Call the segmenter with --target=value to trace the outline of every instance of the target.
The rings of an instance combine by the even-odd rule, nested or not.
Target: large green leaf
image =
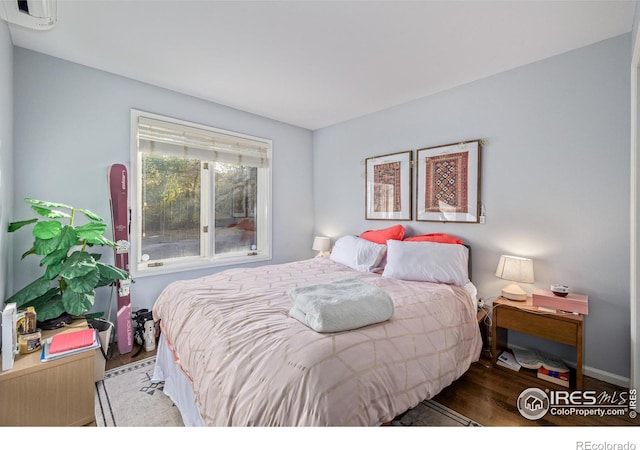
[[[116,280],[126,280],[129,276],[128,272],[125,271],[113,266],[97,262],[96,266],[100,275],[101,280],[100,282],[100,286],[105,286]]]
[[[107,225],[102,222],[91,222],[81,226],[76,227],[76,232],[79,239],[93,240],[102,235],[106,229]]]
[[[65,311],[72,315],[80,316],[93,307],[95,296],[93,292],[89,293],[78,293],[70,289],[66,289],[62,295],[62,303]]]
[[[100,280],[100,275],[97,268],[82,276],[78,276],[73,278],[65,279],[67,284],[68,288],[78,293],[88,293],[93,292],[98,285]]]
[[[89,253],[78,251],[73,252],[63,264],[60,274],[64,279],[70,279],[85,275],[94,270],[96,266],[96,263]]]
[[[41,221],[37,223],[34,227],[33,231],[33,235],[37,238],[42,239],[49,239],[53,238],[57,236],[61,233],[62,229],[62,224],[57,221],[53,220],[51,221]]]
[[[52,219],[66,218],[70,218],[70,215],[62,211],[49,209],[50,208],[43,208],[32,204],[31,208],[38,214],[44,217]]]
[[[58,286],[51,288],[42,295],[29,302],[24,305],[24,307],[28,306],[32,306],[36,308],[36,311],[42,307],[47,303],[51,301],[55,301],[57,296],[59,301],[60,294],[60,290]]]
[[[8,227],[8,232],[14,232],[23,227],[30,224],[38,221],[38,218],[28,220],[15,222],[10,223]]]
[[[44,321],[58,317],[66,311],[66,310],[62,301],[62,296],[58,294],[49,300],[39,305],[29,305],[35,307],[38,321]]]
[[[23,259],[27,256],[31,254],[37,253],[34,247],[33,247],[27,251],[26,252],[22,254],[21,259]]]
[[[65,311],[61,301],[61,296],[59,288],[55,287],[50,289],[43,295],[23,305],[23,307],[33,306],[36,311],[38,320],[43,321],[60,316]]]
[[[46,265],[47,266],[58,265],[66,258],[67,254],[67,249],[58,249],[60,250],[55,250],[48,254],[41,260],[40,265],[42,266]]]
[[[63,208],[71,210],[73,209],[73,207],[65,204],[45,201],[35,199],[31,198],[25,198],[25,201],[33,205],[45,208]]]
[[[56,238],[46,239],[35,238],[33,248],[35,253],[39,255],[47,255],[57,249],[58,241]]]
[[[106,245],[110,247],[114,247],[116,246],[115,242],[112,241],[108,239],[101,235],[99,236],[94,237],[96,238],[89,239],[86,241],[90,244],[97,245]]]
[[[73,247],[78,244],[76,232],[71,226],[64,226],[58,235],[49,239],[44,239],[36,238],[34,241],[34,250],[37,255],[48,255],[57,250],[64,250],[66,252]]]
[[[105,315],[104,311],[99,311],[97,312],[84,314],[84,317],[87,319],[96,319],[101,318]]]
[[[18,308],[27,303],[34,300],[47,292],[51,285],[51,281],[44,278],[45,277],[40,277],[17,292],[6,300],[5,303],[16,303]]]
[[[104,221],[103,218],[92,212],[88,210],[84,209],[76,209],[79,211],[83,213],[88,218],[93,221],[103,222]]]
[[[72,226],[64,226],[59,234],[56,238],[56,248],[59,249],[67,250],[76,245],[78,238],[77,233]]]
[[[45,271],[44,278],[51,280],[55,279],[59,274],[62,269],[62,264],[60,263],[61,264],[49,265],[48,265]]]

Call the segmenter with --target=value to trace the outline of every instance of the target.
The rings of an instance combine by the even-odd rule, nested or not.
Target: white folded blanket
[[[294,303],[288,314],[317,332],[334,332],[350,330],[391,319],[394,311],[394,306],[390,296],[382,289],[355,278],[351,278],[330,283],[296,288],[289,291],[289,295]]]

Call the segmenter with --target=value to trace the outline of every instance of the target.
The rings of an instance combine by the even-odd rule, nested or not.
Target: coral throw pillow
[[[432,233],[428,234],[416,236],[405,238],[404,241],[419,242],[434,242],[439,243],[460,244],[464,244],[463,240],[457,237],[443,233]]]
[[[401,225],[396,225],[391,227],[383,229],[375,230],[368,230],[360,234],[360,238],[364,239],[380,244],[386,244],[387,240],[403,240],[405,232],[405,228]]]

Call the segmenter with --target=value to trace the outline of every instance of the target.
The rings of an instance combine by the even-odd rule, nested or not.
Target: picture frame
[[[417,150],[416,220],[421,221],[479,223],[481,200],[480,196],[481,166],[481,140],[471,140],[464,142],[426,148]]]
[[[365,162],[366,170],[365,193],[365,220],[392,220],[396,221],[407,220],[412,220],[412,179],[413,151],[405,151],[366,158]]]

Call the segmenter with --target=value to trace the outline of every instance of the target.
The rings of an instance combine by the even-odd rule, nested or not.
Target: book
[[[98,331],[95,329],[87,329],[92,333],[93,337],[93,342],[91,345],[59,352],[55,353],[50,353],[50,347],[53,340],[57,335],[51,338],[45,340],[42,349],[40,361],[43,362],[51,361],[73,355],[83,352],[96,349],[100,346],[100,342],[98,338]]]
[[[521,348],[513,348],[513,353],[516,360],[521,366],[530,369],[538,369],[542,367],[555,372],[567,372],[569,369],[567,365],[558,357],[536,350],[532,350]]]
[[[560,372],[549,370],[541,366],[537,371],[537,377],[544,380],[569,388],[570,375],[569,371]]]
[[[51,354],[55,354],[90,346],[94,343],[95,338],[95,334],[94,330],[89,328],[70,332],[57,334],[53,336],[49,347],[49,351]]]
[[[503,367],[516,371],[520,371],[521,365],[517,361],[514,356],[510,351],[506,350],[499,355],[496,361],[496,364]]]

